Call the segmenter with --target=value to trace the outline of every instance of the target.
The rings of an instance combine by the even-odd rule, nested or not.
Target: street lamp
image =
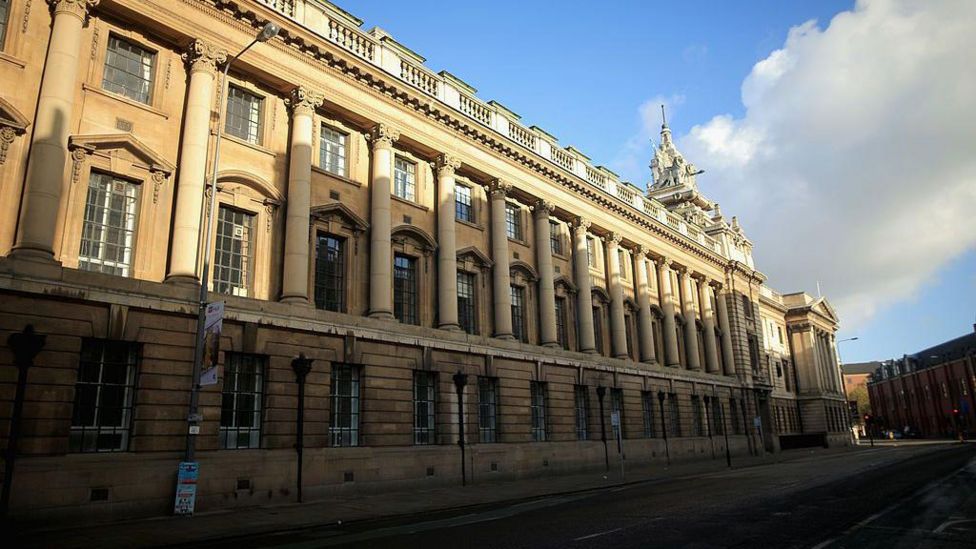
[[[598,386],[596,390],[598,398],[600,415],[601,429],[601,440],[604,447],[606,472],[609,472],[609,464],[608,449],[606,435],[604,412],[604,400],[606,392],[606,387],[602,386]]]
[[[459,371],[453,376],[458,400],[458,414],[459,436],[458,443],[461,453],[461,462],[462,486],[466,485],[465,445],[464,434],[463,392],[467,382],[467,375]]]
[[[266,42],[278,34],[279,28],[274,22],[267,22],[253,41],[225,63],[220,84],[221,101],[218,109],[218,113],[212,175],[209,187],[210,192],[207,221],[204,236],[203,266],[199,284],[199,297],[197,326],[192,373],[191,395],[188,420],[191,427],[197,425],[201,419],[198,412],[199,400],[200,378],[204,347],[204,328],[208,294],[208,282],[210,266],[211,236],[217,192],[217,177],[224,111],[226,100],[226,80],[231,64],[258,42]],[[184,462],[193,462],[195,457],[195,434],[188,431]]]

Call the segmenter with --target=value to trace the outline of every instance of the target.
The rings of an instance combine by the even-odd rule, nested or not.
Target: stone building
[[[422,57],[379,28],[361,31],[362,21],[324,0],[0,0],[0,341],[3,441],[17,443],[10,512],[38,516],[128,516],[171,512],[176,469],[189,436],[195,437],[201,471],[197,508],[201,510],[295,499],[297,388],[291,362],[302,354],[312,360],[305,396],[303,486],[307,499],[350,490],[378,490],[460,480],[455,372],[469,375],[463,395],[468,475],[473,481],[604,467],[602,428],[613,438],[612,412],[619,411],[627,461],[647,465],[720,456],[775,451],[798,436],[822,444],[846,444],[843,394],[833,341],[838,319],[826,300],[771,291],[752,261],[752,242],[698,190],[696,169],[677,152],[665,123],[652,163],[653,183],[645,193],[495,101],[480,100],[474,88],[449,72],[431,72]],[[212,257],[212,300],[226,302],[217,384],[201,388],[201,420],[188,419],[202,242],[219,107],[226,106],[218,169]],[[28,371],[17,437],[12,436],[20,336],[28,325],[46,339]],[[257,44],[233,64],[225,94],[218,70],[270,20],[282,28],[276,39]]]

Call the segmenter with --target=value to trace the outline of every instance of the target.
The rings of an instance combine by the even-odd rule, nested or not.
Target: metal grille
[[[555,315],[557,334],[557,339],[560,345],[564,349],[569,349],[569,345],[567,329],[567,321],[566,298],[560,297],[555,300]]]
[[[236,86],[228,86],[228,92],[225,131],[229,134],[254,144],[261,144],[261,118],[263,107],[263,99],[256,95]]]
[[[455,185],[455,207],[456,219],[463,220],[469,222],[473,222],[473,213],[472,206],[471,189],[464,185]]]
[[[132,43],[114,36],[109,36],[108,46],[103,74],[103,80],[102,85],[105,90],[122,95],[131,99],[147,104],[151,101],[153,69],[155,54],[144,49]],[[5,10],[0,6],[0,12]]]
[[[0,50],[3,47],[8,23],[10,8],[10,0],[0,0]]]
[[[700,397],[696,396],[690,396],[693,418],[692,428],[693,428],[692,436],[704,436],[704,426],[702,412],[702,407]]]
[[[222,393],[221,422],[219,431],[221,448],[230,449],[256,448],[260,447],[261,424],[263,404],[263,385],[266,362],[266,357],[259,355],[227,352],[225,356],[225,372]]]
[[[329,430],[330,442],[332,446],[340,447],[347,446],[359,446],[360,388],[360,370],[357,366],[346,364],[333,364],[331,378],[331,422]]]
[[[497,379],[486,377],[478,377],[479,401],[479,426],[480,442],[485,443],[490,443],[497,442]]]
[[[320,157],[319,162],[322,169],[330,173],[341,176],[346,176],[346,147],[347,135],[323,125],[321,127],[320,150]]]
[[[76,384],[69,444],[71,452],[100,452],[125,451],[128,447],[138,347],[135,343],[101,340],[85,340],[82,346]]]
[[[419,324],[418,318],[417,279],[416,259],[396,254],[394,262],[394,309],[395,317],[402,323],[415,325]]]
[[[243,296],[247,296],[251,280],[252,256],[252,237],[253,215],[222,206],[219,208],[214,259],[213,292],[221,294]]]
[[[738,419],[739,413],[738,408],[738,404],[736,399],[730,399],[730,418],[732,425],[732,430],[733,434],[742,434],[742,425]]]
[[[680,419],[680,414],[677,399],[677,395],[674,393],[667,393],[668,411],[668,418],[669,424],[668,429],[670,434],[675,437],[679,437],[682,436]]]
[[[528,340],[525,317],[525,290],[522,286],[510,286],[511,311],[513,334],[516,339],[523,342],[527,342]]]
[[[560,227],[559,223],[550,220],[550,245],[552,253],[561,255],[563,253],[562,240],[560,233]]]
[[[624,425],[623,409],[623,396],[622,389],[615,388],[610,391],[611,399],[611,412],[617,414],[619,419],[619,425],[613,426],[613,435],[615,439],[620,434],[620,438],[624,438],[623,423]]]
[[[644,437],[649,438],[655,437],[654,415],[654,394],[648,391],[646,391],[641,393],[643,421],[643,433]]]
[[[588,387],[579,385],[574,387],[575,413],[575,421],[577,440],[588,440],[589,403]]]
[[[415,177],[416,165],[402,158],[396,157],[394,165],[394,195],[400,198],[411,201],[415,201]]]
[[[531,401],[532,437],[533,441],[546,441],[548,438],[547,409],[546,396],[546,385],[544,382],[530,381]]]
[[[414,443],[418,445],[427,445],[435,443],[435,394],[436,374],[423,371],[414,371]]]
[[[315,275],[315,303],[317,308],[331,311],[344,312],[345,308],[345,281],[344,240],[330,235],[319,234],[316,252]]]
[[[506,231],[507,237],[519,241],[523,240],[522,225],[521,220],[520,209],[518,205],[510,203],[505,203],[505,215]]]
[[[461,328],[466,332],[473,335],[477,330],[475,302],[475,274],[463,272],[457,272],[457,303],[459,323]]]
[[[724,427],[723,423],[724,421],[721,401],[717,398],[714,397],[710,399],[711,408],[710,421],[711,422],[710,429],[712,434],[719,435],[724,435]]]
[[[132,257],[134,234],[136,225],[139,185],[103,174],[94,172],[90,175],[79,254],[79,269],[125,276],[129,276]]]

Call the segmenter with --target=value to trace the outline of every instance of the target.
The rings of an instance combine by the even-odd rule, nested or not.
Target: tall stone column
[[[89,11],[97,5],[99,0],[49,0],[53,10],[52,28],[46,61],[40,86],[35,120],[32,133],[19,229],[13,254],[53,260],[56,223],[65,183],[64,174],[68,156],[67,143],[72,123],[74,96],[81,49],[82,28]],[[8,34],[14,29],[8,25]]]
[[[392,145],[399,137],[399,131],[383,123],[375,125],[371,132],[370,138],[372,149],[371,170],[370,259],[369,317],[390,320],[394,318],[393,311],[392,253],[391,238],[392,221],[391,214],[391,192],[393,161]]]
[[[713,287],[718,290],[716,297],[716,302],[718,313],[719,328],[721,332],[721,350],[724,367],[724,374],[727,376],[735,376],[736,372],[732,342],[731,326],[729,318],[727,300],[727,291],[717,283]]]
[[[708,373],[716,374],[721,373],[721,366],[716,345],[715,332],[715,323],[714,312],[712,304],[712,289],[710,284],[707,284],[704,278],[699,280],[698,288],[699,292],[699,302],[701,305],[703,328],[704,333],[703,340],[706,361],[705,368]]]
[[[649,266],[648,254],[650,250],[645,246],[641,246],[638,251],[636,264],[637,270],[636,274],[638,305],[638,319],[640,352],[641,362],[652,363],[657,362],[653,330],[653,323],[650,305],[650,288],[648,276]]]
[[[611,301],[610,305],[611,321],[611,337],[613,356],[617,358],[627,358],[629,354],[627,347],[626,327],[619,257],[619,244],[622,239],[621,235],[613,233],[604,239],[607,246],[607,269]]]
[[[201,214],[204,203],[208,149],[216,67],[226,61],[227,52],[204,40],[195,40],[183,56],[190,66],[190,77],[188,87],[178,170],[177,194],[173,225],[173,236],[171,241],[170,264],[167,280],[184,281],[197,281],[197,257],[200,241]]]
[[[591,224],[588,220],[579,217],[573,225],[574,243],[574,258],[575,282],[578,288],[577,297],[577,307],[579,351],[592,354],[596,353],[592,307],[592,289],[589,271],[589,264],[587,250],[587,231]]]
[[[690,274],[687,269],[682,269],[678,273],[681,286],[682,310],[685,322],[684,326],[687,369],[697,371],[702,369],[699,356],[699,349],[697,336],[696,313],[694,303],[694,297],[693,283]]]
[[[551,228],[549,218],[554,210],[554,204],[544,200],[538,200],[534,206],[533,211],[535,226],[535,245],[539,278],[539,309],[541,345],[549,347],[559,347],[556,322],[555,309],[554,271],[551,246]]]
[[[660,278],[659,287],[661,291],[661,304],[663,313],[662,328],[664,335],[665,364],[669,367],[680,367],[678,343],[676,332],[674,291],[672,283],[671,268],[673,261],[667,258],[663,258],[660,262],[661,267],[659,273]]]
[[[310,192],[314,111],[323,103],[323,95],[303,87],[298,87],[293,90],[289,103],[292,110],[292,123],[289,166],[289,176],[282,288],[282,301],[294,303],[308,303],[310,237],[309,239],[311,194]]]
[[[488,187],[491,201],[491,229],[493,273],[494,336],[501,339],[514,339],[511,312],[510,265],[507,233],[506,228],[506,197],[512,187],[510,183],[497,179]]]
[[[455,222],[455,173],[461,164],[460,160],[444,153],[436,161],[438,204],[437,209],[438,251],[438,327],[447,330],[459,330],[457,299],[457,267]]]

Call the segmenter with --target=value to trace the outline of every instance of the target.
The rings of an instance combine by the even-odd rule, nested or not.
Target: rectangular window
[[[576,426],[577,440],[588,440],[589,405],[588,387],[579,385],[574,388]]]
[[[319,167],[325,171],[340,176],[346,177],[346,151],[347,135],[322,124],[320,134],[320,148]]]
[[[603,355],[604,351],[602,321],[602,307],[593,307],[593,323],[595,347],[597,354]]]
[[[742,434],[742,426],[738,419],[739,412],[738,411],[738,404],[736,399],[730,399],[730,420],[732,424],[732,434]]]
[[[249,143],[260,145],[262,140],[261,135],[261,122],[263,107],[263,99],[256,95],[242,88],[231,85],[228,89],[225,130],[228,134],[239,138]]]
[[[405,200],[412,201],[416,201],[416,164],[408,161],[400,157],[396,157],[394,164],[394,195]]]
[[[587,263],[590,268],[596,268],[596,260],[594,248],[594,240],[592,236],[587,236],[586,241]]]
[[[5,40],[6,31],[8,27],[8,23],[9,17],[11,0],[0,0],[0,50],[2,50]]]
[[[472,203],[471,188],[465,185],[455,184],[455,209],[456,219],[468,222],[474,222]]]
[[[138,349],[137,344],[127,342],[99,340],[83,340],[75,390],[69,445],[72,452],[100,452],[125,451],[128,446]]]
[[[130,276],[140,186],[136,184],[104,174],[92,172],[89,179],[79,255],[79,269],[124,276]]]
[[[646,438],[652,438],[655,436],[654,419],[654,393],[645,390],[641,395],[642,405],[643,427],[643,436]]]
[[[344,364],[333,364],[331,375],[331,421],[329,431],[330,444],[336,447],[359,446],[360,386],[360,368],[354,365]]]
[[[473,334],[477,333],[476,310],[476,292],[475,274],[459,271],[457,274],[457,295],[458,317],[460,326],[466,333]]]
[[[417,259],[397,254],[394,261],[394,312],[396,319],[405,324],[419,325],[418,310],[418,296]]]
[[[755,335],[748,335],[748,344],[750,364],[754,371],[758,369],[760,365],[759,350],[758,340]]]
[[[511,310],[513,334],[516,339],[523,342],[528,342],[528,337],[526,321],[525,294],[525,287],[510,285]]]
[[[435,396],[436,374],[424,371],[414,371],[414,444],[421,445],[435,444]]]
[[[748,318],[753,318],[753,304],[748,296],[743,294],[741,297],[742,304],[745,316]]]
[[[634,344],[634,340],[633,336],[634,330],[633,315],[629,314],[626,314],[624,320],[624,325],[626,340],[627,352],[629,357],[634,360],[638,361],[636,350]]]
[[[102,82],[103,89],[129,98],[148,105],[151,101],[155,54],[141,47],[126,40],[110,35],[109,37]],[[0,7],[0,12],[6,11],[4,7]]]
[[[530,381],[531,401],[532,437],[533,441],[546,441],[548,438],[548,429],[546,383],[542,382]]]
[[[215,293],[228,295],[245,296],[249,295],[253,255],[252,229],[254,215],[220,205],[219,209],[214,256],[213,289]]]
[[[623,428],[624,420],[623,414],[624,410],[623,405],[623,396],[622,389],[614,388],[610,390],[611,402],[611,413],[617,415],[619,423],[618,425],[612,427],[614,440],[618,435],[622,438],[624,438],[624,432]]]
[[[220,447],[228,449],[259,448],[263,401],[263,383],[266,364],[266,357],[258,355],[227,352],[225,356],[224,378],[222,393],[221,420],[219,433],[220,437]]]
[[[523,239],[523,235],[521,217],[521,209],[517,204],[509,203],[505,203],[505,213],[506,231],[507,237],[515,240],[522,241]]]
[[[669,433],[675,437],[681,437],[682,435],[681,431],[680,414],[677,396],[675,393],[668,393],[667,396],[668,409]]]
[[[557,332],[557,340],[562,348],[568,350],[569,348],[569,344],[567,328],[567,299],[564,297],[557,297],[555,301],[555,317]]]
[[[497,379],[486,377],[478,377],[479,403],[479,440],[483,443],[490,443],[497,442]]]
[[[560,231],[560,225],[558,222],[550,220],[550,245],[552,254],[562,255],[563,251],[562,237]]]
[[[692,436],[704,436],[704,425],[702,411],[703,413],[700,396],[691,396],[691,404],[693,416],[692,430],[693,428]]]
[[[710,432],[715,435],[724,435],[724,426],[723,424],[724,418],[721,401],[717,398],[714,397],[710,399],[711,410],[710,415]]]
[[[344,239],[319,233],[316,250],[314,293],[316,308],[338,312],[345,312],[345,282]]]

